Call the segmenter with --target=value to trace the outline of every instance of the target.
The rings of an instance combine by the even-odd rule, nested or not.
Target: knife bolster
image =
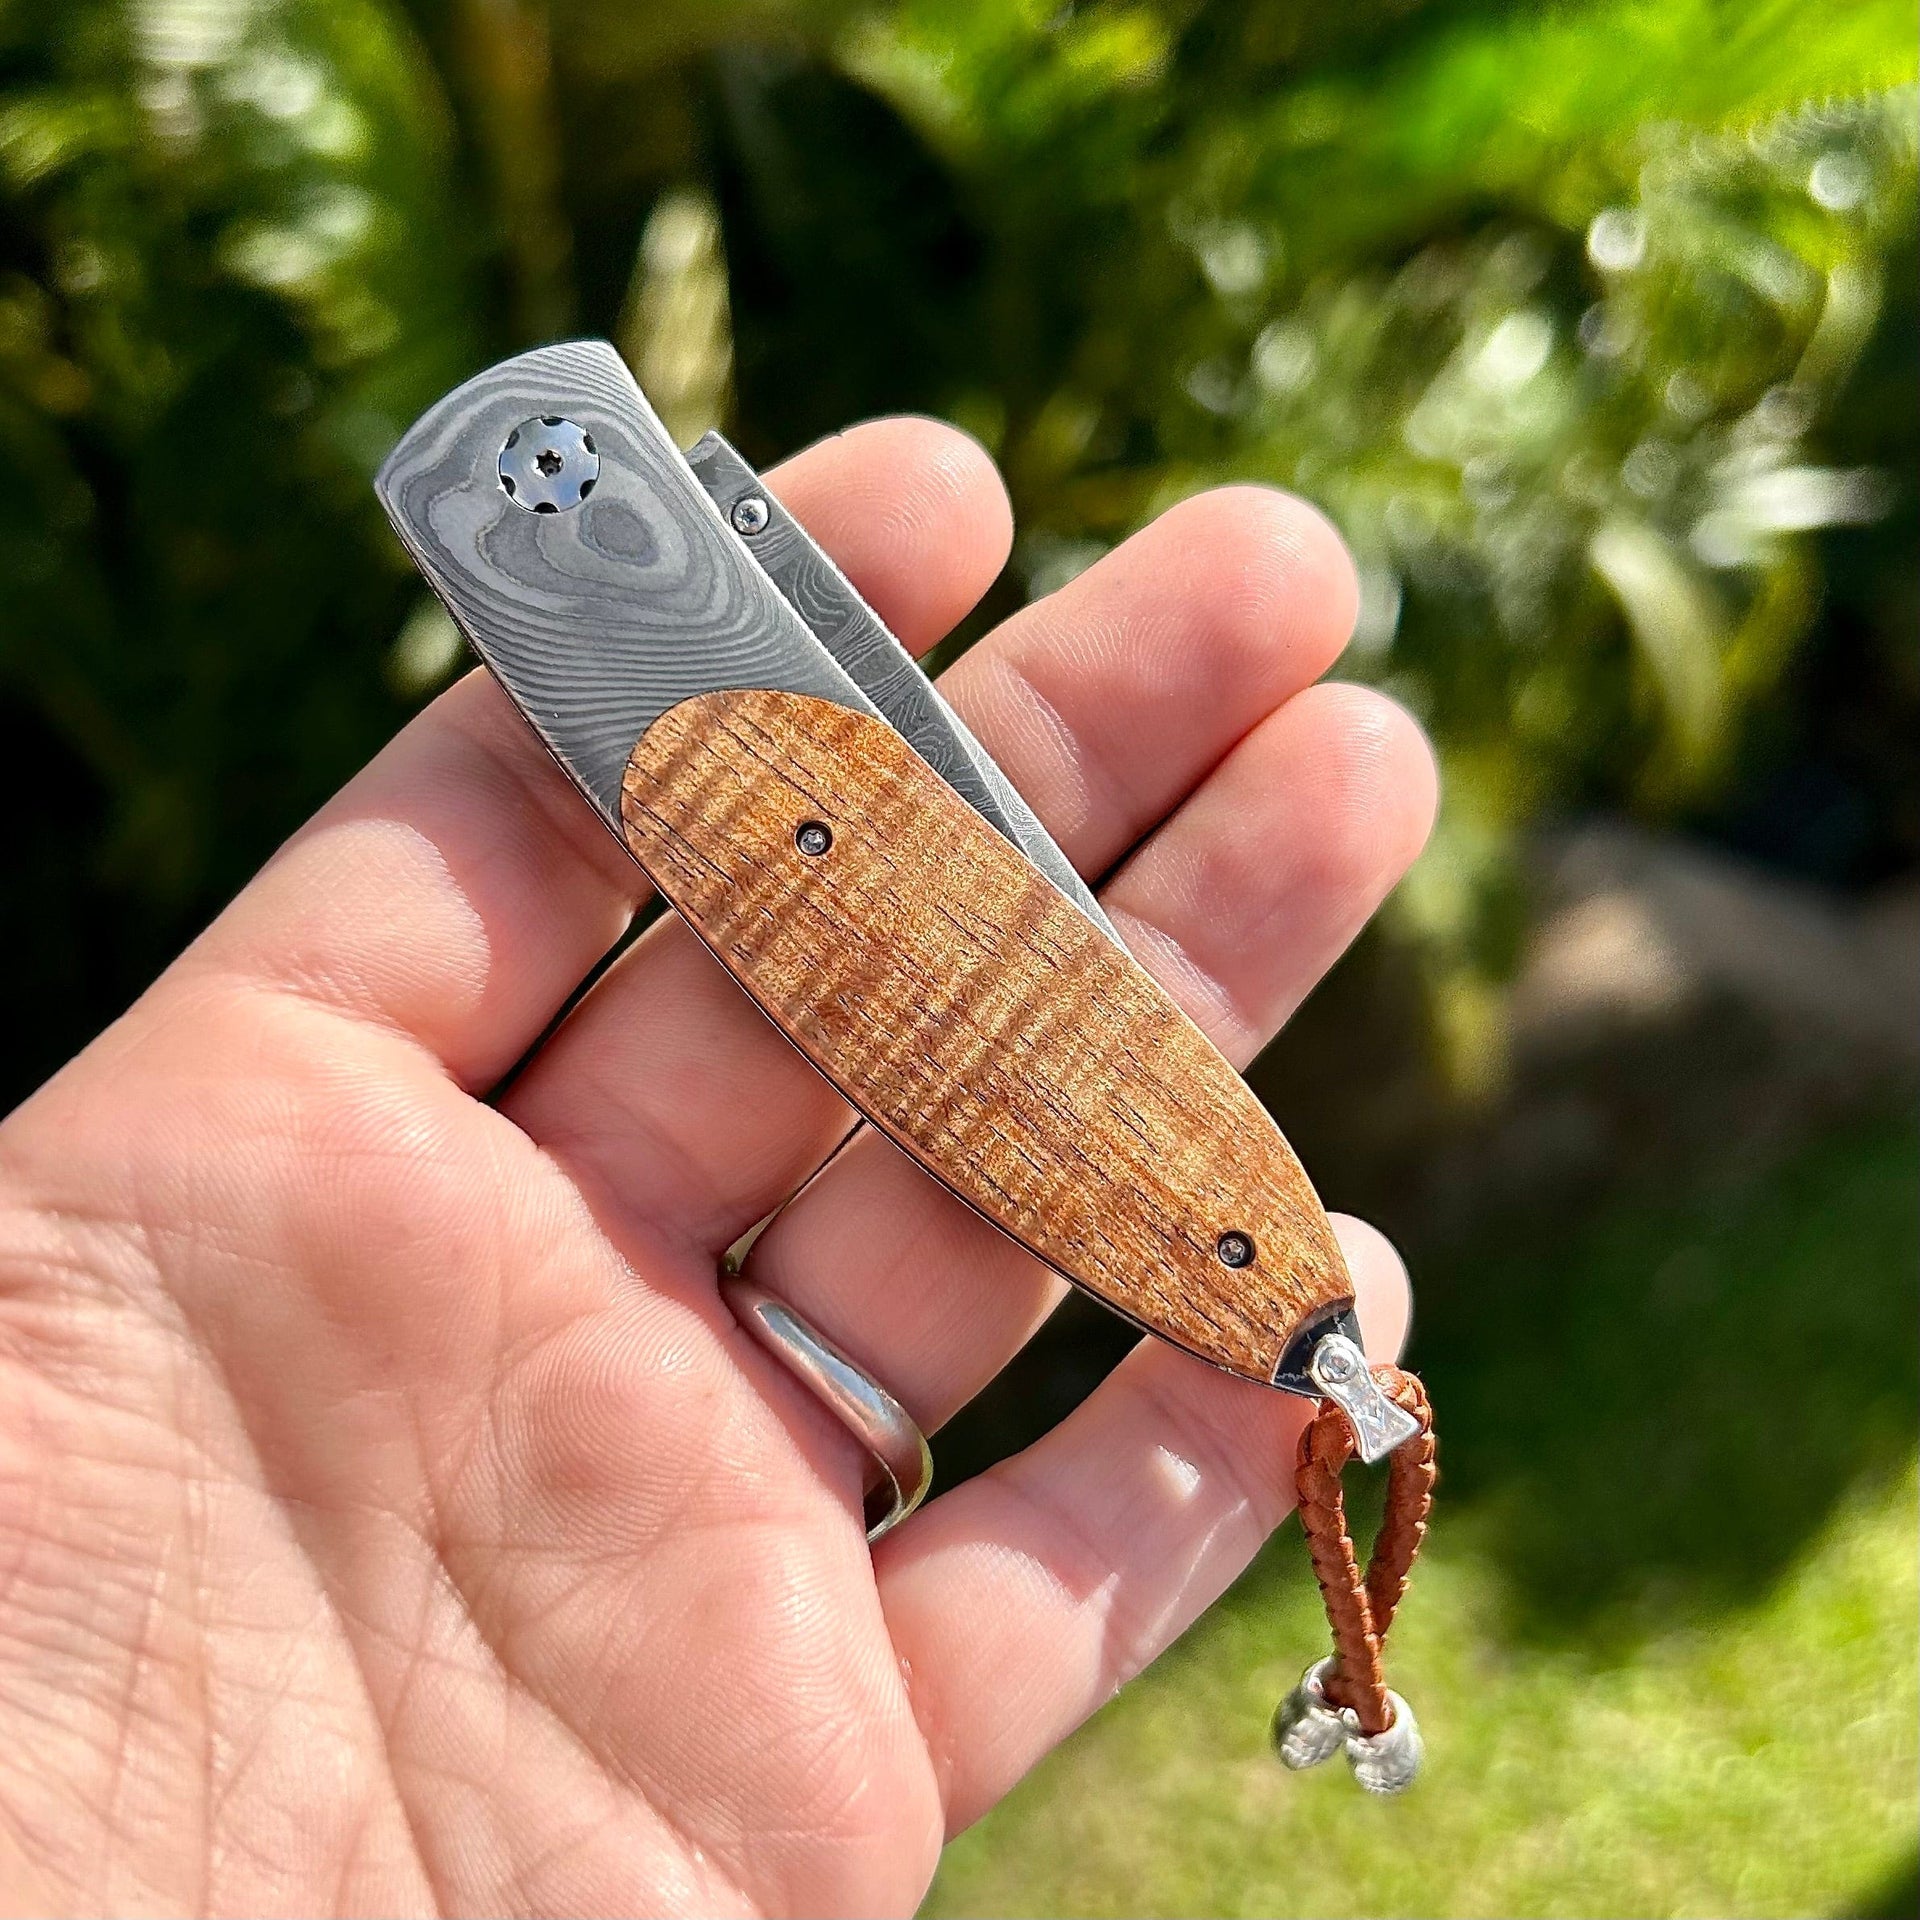
[[[1295,1333],[1351,1300],[1352,1287],[1322,1208],[1288,1144],[1236,1072],[1142,969],[1122,954],[882,721],[817,698],[764,689],[703,693],[662,714],[634,748],[623,779],[622,822],[627,846],[688,924],[789,1040],[863,1114],[954,1193],[1047,1264],[1130,1319],[1235,1374],[1270,1383]]]

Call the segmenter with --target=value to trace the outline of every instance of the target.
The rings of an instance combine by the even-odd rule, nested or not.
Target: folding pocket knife
[[[1125,949],[1093,895],[1007,779],[876,615],[731,446],[711,433],[683,456],[611,345],[578,341],[527,352],[471,379],[431,408],[400,441],[375,482],[395,529],[456,623],[559,765],[686,923],[787,1038],[866,1118],[962,1200],[1060,1274],[1136,1324],[1235,1375],[1341,1404],[1370,1459],[1404,1438],[1406,1416],[1376,1389],[1361,1355],[1348,1273],[1324,1212],[1290,1147],[1238,1075]]]

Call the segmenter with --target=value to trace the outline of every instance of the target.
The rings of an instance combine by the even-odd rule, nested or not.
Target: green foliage
[[[234,873],[220,848],[235,821],[312,803],[395,714],[377,666],[403,602],[366,494],[366,474],[412,413],[473,358],[448,181],[449,130],[405,31],[373,0],[282,8],[80,5],[2,15],[7,82],[0,108],[8,260],[0,277],[0,428],[15,486],[0,540],[9,603],[0,660],[14,698],[31,704],[111,799],[103,872],[133,890],[168,901]]]
[[[1570,795],[1672,807],[1717,789],[1831,593],[1891,634],[1906,611],[1889,586],[1854,592],[1834,526],[1912,523],[1913,365],[1896,344],[1913,314],[1914,30],[1891,0],[1598,0],[1548,7],[1497,0],[1193,0],[1057,6],[1024,0],[618,5],[599,0],[0,0],[0,453],[14,479],[0,537],[0,683],[22,795],[57,784],[70,802],[0,882],[32,930],[10,959],[15,989],[53,1010],[14,1068],[18,1085],[74,1041],[454,664],[367,497],[377,457],[418,406],[491,354],[570,330],[613,333],[687,433],[718,415],[763,459],[860,414],[906,406],[949,413],[987,439],[1008,473],[1024,533],[1006,600],[1056,584],[1179,493],[1235,475],[1299,487],[1334,513],[1361,556],[1367,603],[1351,666],[1413,704],[1441,741],[1451,796],[1440,846],[1402,899],[1460,1060],[1470,1066],[1514,922],[1505,853],[1517,823]],[[1861,408],[1861,366],[1878,369],[1885,402]]]
[[[1064,26],[1000,8],[998,36],[940,6],[911,7],[852,41],[852,60],[956,157],[999,241],[995,380],[958,410],[987,428],[1017,488],[1030,584],[1050,585],[1173,497],[1227,475],[1280,481],[1327,505],[1358,552],[1368,591],[1353,669],[1379,680],[1422,714],[1443,748],[1450,798],[1439,844],[1398,904],[1428,953],[1462,1067],[1484,1054],[1479,984],[1501,964],[1510,830],[1547,802],[1594,791],[1672,805],[1726,777],[1744,712],[1775,689],[1819,597],[1812,532],[1890,510],[1890,475],[1825,462],[1820,432],[1884,312],[1889,262],[1912,226],[1915,154],[1910,93],[1790,111],[1805,94],[1899,80],[1914,64],[1911,22],[1883,5],[1815,19],[1804,6],[1611,5],[1553,11],[1425,6],[1393,27],[1370,7],[1288,23],[1276,10],[1207,10],[1180,33],[1148,10],[1085,10]]]

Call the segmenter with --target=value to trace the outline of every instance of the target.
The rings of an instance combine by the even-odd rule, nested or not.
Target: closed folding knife
[[[462,632],[581,794],[709,950],[794,1045],[863,1115],[969,1206],[1070,1281],[1137,1324],[1235,1375],[1342,1404],[1367,1458],[1386,1452],[1411,1424],[1375,1387],[1360,1356],[1350,1280],[1325,1214],[1289,1145],[1230,1065],[1126,951],[1096,900],[1012,785],[870,608],[731,446],[712,433],[683,455],[610,345],[582,341],[538,349],[479,374],[428,410],[393,451],[375,484],[395,529]]]

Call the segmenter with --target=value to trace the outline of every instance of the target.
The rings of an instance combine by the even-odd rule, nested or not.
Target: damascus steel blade
[[[376,491],[402,541],[471,644],[613,832],[620,833],[620,783],[634,745],[658,716],[684,699],[721,688],[766,688],[811,695],[885,718],[765,577],[696,479],[614,348],[591,340],[537,349],[477,375],[421,416],[376,477]],[[540,437],[543,422],[553,438],[528,465],[520,431]]]
[[[1027,857],[1090,921],[1118,945],[1119,937],[1094,895],[996,762],[965,726],[912,657],[823,550],[769,492],[751,465],[719,434],[709,432],[685,456],[698,479],[786,601],[913,748],[978,813]],[[743,501],[763,503],[745,525],[733,517]]]

